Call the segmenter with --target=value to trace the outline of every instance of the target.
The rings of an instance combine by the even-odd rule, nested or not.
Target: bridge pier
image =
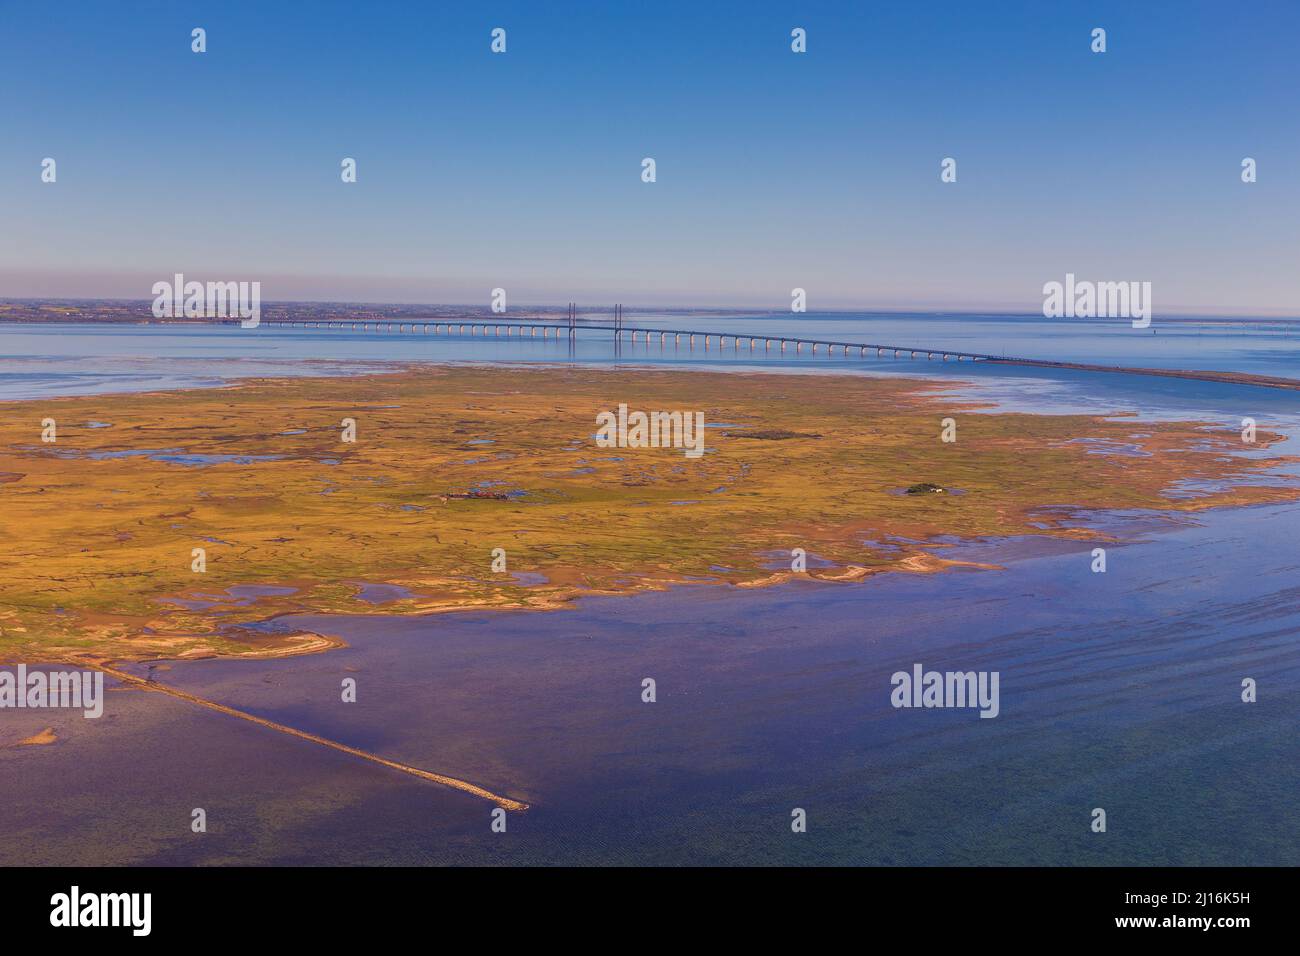
[[[703,350],[713,350],[715,337],[719,351],[732,350],[739,354],[747,340],[750,353],[755,352],[762,341],[764,353],[771,353],[776,342],[783,354],[792,343],[797,354],[802,354],[804,345],[809,345],[812,356],[819,357],[819,347],[825,346],[827,357],[834,357],[836,347],[840,348],[845,359],[853,357],[852,350],[857,349],[857,358],[865,358],[872,349],[876,358],[884,358],[887,352],[896,360],[903,358],[963,362],[996,360],[996,356],[922,347],[910,348],[819,340],[760,336],[749,334],[700,331],[696,332],[610,326],[598,326],[603,331],[613,331],[615,344],[622,344],[626,332],[633,344],[651,345],[653,334],[657,334],[661,350],[665,348],[671,335],[675,349],[685,345],[694,351],[697,338],[703,337]],[[265,320],[267,327],[298,329],[321,329],[406,334],[512,337],[537,337],[539,328],[544,341],[553,337],[558,341],[563,327],[544,323],[471,321],[455,323],[434,320],[316,319],[311,320],[278,317]],[[576,336],[577,326],[570,325],[567,332],[571,340]]]

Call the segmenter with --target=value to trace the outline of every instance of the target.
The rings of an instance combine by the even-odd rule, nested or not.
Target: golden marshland
[[[1296,498],[1298,491],[1263,476],[1274,462],[1244,455],[1240,434],[1222,424],[1140,422],[1133,418],[976,412],[933,384],[886,378],[620,370],[437,368],[371,376],[250,380],[229,388],[0,403],[0,659],[26,662],[305,652],[332,643],[314,634],[273,634],[240,626],[290,612],[363,613],[377,609],[356,599],[363,584],[398,584],[413,596],[380,606],[384,614],[415,614],[475,607],[552,608],[581,593],[612,593],[702,579],[752,585],[779,579],[794,547],[832,563],[809,567],[813,577],[855,578],[883,569],[934,570],[944,566],[934,535],[1088,534],[1068,527],[1068,509],[1193,509]],[[708,453],[690,459],[677,449],[603,449],[593,441],[596,416],[623,403],[637,408],[705,412]],[[1195,497],[1168,496],[1181,482],[1230,479],[1222,490]],[[940,441],[942,418],[956,419],[957,441]],[[274,586],[291,593],[252,595],[227,588]],[[55,419],[57,442],[42,443],[42,419]],[[920,482],[940,485],[947,493],[905,494]],[[492,571],[495,548],[505,549],[507,574]],[[345,418],[356,421],[356,442],[341,441]],[[196,547],[206,554],[206,571],[192,571]]]

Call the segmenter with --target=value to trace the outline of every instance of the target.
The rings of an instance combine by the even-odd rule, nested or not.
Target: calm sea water
[[[1125,543],[1110,549],[1107,574],[1091,574],[1089,546],[1027,539],[954,543],[946,554],[1003,565],[1003,570],[884,576],[854,584],[799,583],[758,592],[715,587],[585,601],[555,613],[471,613],[402,620],[358,600],[358,616],[303,619],[302,623],[347,639],[349,648],[300,660],[178,663],[153,677],[257,714],[416,765],[465,777],[534,804],[494,835],[483,802],[162,696],[112,690],[102,719],[11,711],[0,712],[0,863],[425,863],[1300,864],[1300,550],[1300,506],[1286,504],[1179,517],[1149,513],[1089,515]],[[244,374],[312,373],[312,360],[342,360],[336,372],[393,360],[570,361],[565,346],[282,330],[0,327],[0,387],[7,398],[214,383]],[[1142,377],[850,359],[754,359],[710,356],[710,366],[961,375],[972,394],[1014,409],[1114,411],[1230,422],[1249,416],[1296,439],[1300,397],[1274,390]],[[918,335],[904,344],[973,348],[980,336],[1006,335],[1005,352],[1073,360],[1295,374],[1287,335],[1229,332],[1131,337],[1121,327],[1064,332],[1039,320],[810,317],[807,321]],[[983,721],[972,711],[894,710],[889,675],[917,663],[938,670],[999,670],[1002,715]],[[580,343],[574,361],[706,364],[641,346],[617,356],[595,337]],[[9,745],[49,725],[61,740],[47,748]],[[190,833],[192,808],[208,811],[209,833]],[[342,678],[358,680],[358,703],[340,703]],[[1259,681],[1258,703],[1240,702],[1244,677]],[[656,678],[659,701],[641,703],[642,678]],[[807,810],[808,833],[791,833],[790,811]],[[1108,833],[1089,831],[1094,807],[1108,812]],[[850,329],[813,333],[852,340]]]
[[[1295,730],[1300,714],[1300,561],[1294,547],[1300,508],[1239,509],[1202,522],[1139,514],[1110,516],[1105,523],[1134,542],[1111,550],[1108,574],[1091,574],[1089,551],[1078,543],[984,542],[963,550],[971,558],[1000,560],[1006,569],[925,576],[891,574],[857,585],[797,584],[759,592],[706,588],[582,601],[563,612],[442,615],[416,620],[377,616],[300,619],[301,623],[344,636],[352,646],[323,656],[268,662],[193,662],[155,673],[157,679],[287,724],[521,796],[534,805],[495,835],[483,802],[168,698],[118,690],[100,721],[9,712],[4,729],[16,734],[53,724],[62,742],[45,748],[0,748],[0,862],[268,863],[1169,864],[1300,864],[1300,762]],[[928,668],[1000,671],[1001,716],[981,720],[974,711],[894,710],[889,675],[919,662]],[[1259,703],[1239,701],[1243,677],[1259,681]],[[189,833],[193,807],[207,810],[209,833]],[[340,680],[357,680],[358,702],[340,703]],[[808,833],[791,833],[791,809],[807,811]],[[1108,833],[1090,832],[1091,812],[1106,809]],[[641,702],[641,680],[657,680],[658,701]]]
[[[250,331],[231,326],[2,325],[0,334],[0,399],[216,384],[238,375],[321,374],[320,362],[347,363],[333,371],[356,370],[391,361],[555,362],[616,363],[824,372],[832,371],[959,376],[964,379],[1077,382],[1081,373],[1044,369],[1008,369],[969,363],[813,355],[733,348],[704,350],[702,340],[694,350],[626,341],[616,353],[609,332],[581,331],[572,354],[566,341],[535,338],[458,336],[261,327]],[[1054,320],[1008,316],[906,316],[886,314],[726,315],[687,316],[663,313],[629,316],[628,323],[646,327],[700,329],[774,336],[797,334],[824,339],[955,350],[1131,367],[1207,369],[1300,377],[1300,323],[1275,323],[1265,328],[1242,322],[1155,323],[1150,330],[1134,330],[1127,322]],[[1120,386],[1162,394],[1183,394],[1179,385],[1148,381]],[[1092,373],[1082,379],[1089,393],[1116,387]]]

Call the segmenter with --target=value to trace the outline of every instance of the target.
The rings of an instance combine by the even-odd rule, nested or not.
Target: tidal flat
[[[951,541],[1036,535],[1106,542],[1109,536],[1074,519],[1078,513],[1132,508],[1176,512],[1294,500],[1300,489],[1269,476],[1283,457],[1248,456],[1282,437],[1261,429],[1252,446],[1220,422],[1141,422],[1125,416],[988,413],[930,380],[579,368],[438,367],[352,377],[249,379],[230,387],[0,403],[0,661],[99,663],[211,657],[278,657],[338,648],[338,637],[280,623],[286,615],[366,613],[379,587],[388,617],[481,609],[557,609],[577,598],[713,583],[751,588],[788,580],[790,553],[803,549],[811,579],[854,580],[887,570],[943,571]],[[704,413],[706,453],[695,459],[674,448],[598,448],[595,417],[622,404],[639,409]],[[345,441],[345,419],[355,423],[355,441]]]

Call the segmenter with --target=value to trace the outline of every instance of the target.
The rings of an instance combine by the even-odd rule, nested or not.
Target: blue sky
[[[151,283],[179,271],[198,279],[261,279],[264,298],[486,303],[492,287],[506,287],[512,303],[610,302],[788,308],[791,287],[807,288],[809,308],[1040,308],[1042,283],[1065,277],[1152,281],[1156,310],[1300,314],[1300,3],[672,3],[516,3],[0,3],[0,295],[148,297]],[[490,53],[490,30],[507,29],[508,53]],[[808,53],[790,52],[791,28],[807,29]],[[357,159],[358,183],[340,182],[341,158]],[[957,158],[958,182],[940,183],[939,162]],[[207,29],[208,53],[190,52],[192,27]],[[58,183],[40,183],[40,161],[56,158]],[[1240,161],[1256,158],[1260,181],[1242,184]],[[641,183],[641,159],[655,157],[659,181]],[[1106,28],[1108,52],[1090,52],[1090,31]]]

